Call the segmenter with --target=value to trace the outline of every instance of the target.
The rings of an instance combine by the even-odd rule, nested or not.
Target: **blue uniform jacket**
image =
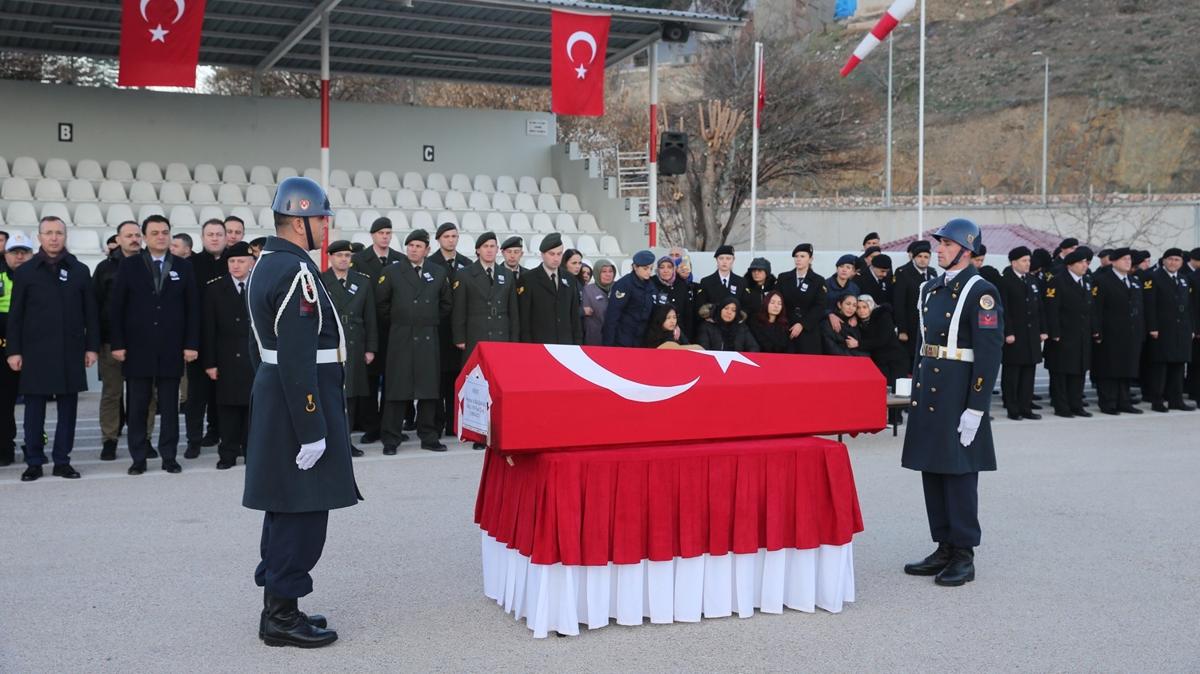
[[[610,292],[603,329],[603,345],[611,346],[639,347],[642,343],[649,320],[654,308],[655,294],[650,281],[641,279],[633,272],[615,281]]]

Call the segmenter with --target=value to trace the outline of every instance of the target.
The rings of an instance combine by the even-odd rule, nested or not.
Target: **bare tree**
[[[53,84],[104,87],[115,86],[117,79],[117,61],[82,57],[10,52],[0,52],[0,79],[32,81]]]
[[[1166,242],[1175,240],[1187,227],[1173,223],[1164,217],[1167,204],[1119,204],[1112,194],[1095,195],[1090,188],[1088,193],[1078,195],[1069,208],[1047,210],[1053,230],[1060,237],[1072,236],[1093,245],[1103,247],[1128,246],[1160,249]]]

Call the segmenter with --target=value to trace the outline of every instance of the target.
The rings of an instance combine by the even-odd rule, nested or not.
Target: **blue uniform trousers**
[[[260,549],[261,560],[255,572],[255,583],[272,596],[288,599],[295,599],[311,594],[313,587],[310,572],[320,559],[326,539],[328,510],[308,512],[288,513],[266,511],[264,516]]]
[[[936,542],[959,548],[974,548],[980,544],[981,531],[978,519],[978,472],[956,475],[922,472],[925,501],[932,539]]]
[[[24,427],[25,459],[27,466],[40,466],[46,463],[44,434],[46,406],[49,396],[25,394]],[[56,394],[57,421],[52,452],[54,466],[68,465],[70,453],[74,444],[78,394]]]

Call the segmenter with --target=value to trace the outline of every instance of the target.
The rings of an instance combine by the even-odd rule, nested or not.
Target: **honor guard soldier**
[[[374,360],[378,345],[378,332],[374,294],[375,282],[366,275],[351,269],[352,248],[349,241],[341,240],[330,244],[327,250],[331,267],[321,274],[321,278],[339,314],[346,342],[345,385],[348,419],[353,422],[360,401],[370,405],[370,385],[368,381],[368,367]],[[363,452],[351,443],[351,456],[362,456]]]
[[[1149,352],[1146,393],[1154,411],[1165,412],[1169,410],[1192,411],[1194,407],[1184,402],[1184,370],[1192,355],[1192,343],[1196,330],[1194,319],[1195,289],[1181,270],[1184,263],[1184,252],[1179,248],[1170,248],[1164,252],[1160,265],[1143,279],[1144,299]]]
[[[1050,376],[1050,398],[1055,415],[1062,417],[1092,417],[1083,407],[1084,376],[1090,367],[1093,332],[1093,288],[1088,276],[1088,269],[1093,255],[1089,248],[1082,246],[1075,249],[1064,258],[1064,270],[1050,280],[1044,290],[1043,307],[1046,323],[1047,340],[1044,349],[1046,366]]]
[[[1123,413],[1141,414],[1142,410],[1133,405],[1130,393],[1130,381],[1138,378],[1142,346],[1145,335],[1145,323],[1142,286],[1133,275],[1133,252],[1129,247],[1112,249],[1110,271],[1096,274],[1094,289],[1094,313],[1093,378],[1096,386],[1100,412],[1112,415]]]
[[[325,542],[329,510],[355,505],[360,498],[353,473],[343,385],[344,340],[338,314],[308,253],[321,247],[332,213],[325,192],[313,179],[292,176],[280,182],[273,202],[276,236],[268,237],[248,284],[247,293],[252,335],[258,351],[251,360],[256,367],[246,458],[244,507],[265,511],[260,549],[261,560],[255,573],[255,583],[264,588],[264,608],[260,622],[260,638],[270,646],[322,647],[338,639],[323,617],[299,612],[297,600],[313,591],[310,572],[319,560]]]
[[[582,327],[580,305],[580,295],[575,278],[561,267],[563,248],[561,235],[556,232],[545,236],[540,245],[543,263],[521,276],[518,288],[521,342],[545,344],[582,344]]]
[[[903,467],[921,471],[928,519],[933,540],[939,545],[926,559],[903,567],[910,575],[935,575],[937,585],[958,586],[974,579],[974,548],[979,545],[981,534],[978,518],[978,472],[996,470],[996,459],[988,415],[993,384],[1000,362],[1005,323],[997,289],[970,264],[970,257],[982,244],[979,226],[967,219],[952,219],[932,236],[938,240],[938,263],[947,273],[923,286],[919,299],[921,345],[914,368],[912,400],[902,457]]]
[[[455,381],[462,364],[462,353],[454,344],[449,313],[442,320],[439,326],[439,338],[441,362],[441,378],[439,386],[441,393],[441,398],[435,410],[435,424],[447,435],[455,435],[454,414],[455,408],[453,398]],[[436,230],[434,239],[437,243],[438,249],[427,257],[428,263],[440,265],[446,271],[447,281],[452,286],[459,272],[471,264],[471,260],[457,251],[459,233],[456,225],[451,222],[443,222]]]
[[[235,466],[238,455],[244,455],[249,415],[250,396],[254,375],[249,348],[251,338],[245,292],[249,274],[255,262],[247,242],[242,241],[226,248],[223,260],[229,273],[209,281],[203,296],[203,331],[201,343],[201,361],[206,379],[213,383],[217,404],[219,441],[217,469],[222,470]]]
[[[1003,348],[1001,383],[1003,398],[1010,419],[1041,419],[1040,415],[1033,412],[1033,392],[1035,368],[1042,358],[1042,342],[1047,338],[1042,311],[1040,283],[1029,275],[1031,252],[1026,246],[1019,246],[1009,251],[1010,266],[1002,272],[999,287],[1005,315],[1005,344]]]

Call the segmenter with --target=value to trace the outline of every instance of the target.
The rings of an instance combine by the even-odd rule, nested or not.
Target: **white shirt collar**
[[[1077,283],[1081,281],[1083,277],[1075,274],[1074,272],[1068,269],[1068,272],[1073,279]]]

